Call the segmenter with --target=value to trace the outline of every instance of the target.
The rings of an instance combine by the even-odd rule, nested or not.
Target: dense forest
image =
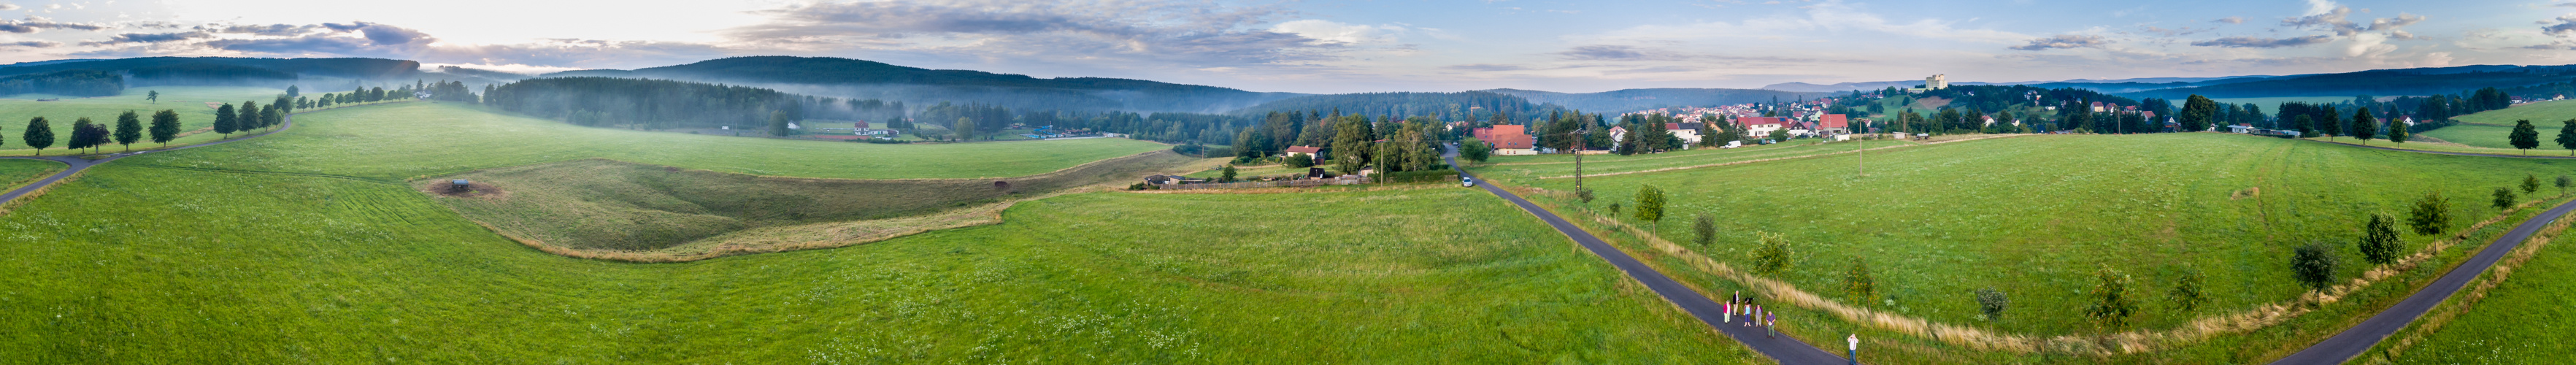
[[[2576,81],[2576,71],[2557,66],[2531,66],[2505,69],[2501,71],[2447,72],[2435,69],[2380,70],[2333,74],[2275,78],[2265,80],[2147,91],[2124,94],[2133,96],[2175,98],[2196,94],[2216,98],[2257,97],[2445,94],[2477,88],[2513,88]]]
[[[503,110],[559,119],[581,125],[625,124],[656,129],[683,127],[713,127],[718,126],[751,127],[764,125],[773,112],[786,112],[791,119],[803,119],[802,97],[767,89],[664,80],[594,77],[533,78],[494,87],[483,97],[484,103]]]
[[[1237,115],[1257,116],[1272,112],[1303,112],[1330,111],[1345,114],[1387,116],[1428,116],[1440,120],[1477,120],[1488,119],[1497,113],[1526,117],[1564,109],[1558,106],[1535,104],[1522,97],[1486,91],[1470,91],[1451,93],[1404,92],[1321,95],[1305,96],[1278,100],[1235,111]]]
[[[294,59],[207,57],[145,57],[137,58],[56,63],[22,66],[0,67],[0,76],[43,73],[70,70],[94,70],[114,72],[130,72],[140,70],[185,66],[174,70],[201,68],[193,65],[258,68],[290,75],[322,76],[377,80],[396,79],[410,79],[419,74],[420,65],[417,61],[365,58],[300,58]]]
[[[1566,108],[1584,110],[1638,110],[1674,107],[1709,106],[1802,100],[1833,96],[1833,93],[1795,92],[1772,90],[1747,89],[1661,88],[1649,89],[1628,89],[1594,93],[1566,93],[1513,89],[1496,89],[1483,91],[1522,97],[1532,103],[1557,105]]]
[[[169,65],[137,68],[126,70],[135,86],[166,85],[213,85],[272,84],[288,82],[299,78],[295,73],[250,66],[196,63]]]
[[[120,94],[125,86],[124,79],[119,75],[107,72],[91,70],[69,70],[38,74],[27,74],[4,77],[0,77],[0,95],[7,95],[37,93],[81,97],[111,96]]]
[[[794,93],[909,102],[919,106],[941,102],[974,103],[1023,110],[1216,112],[1299,95],[1287,93],[1259,93],[1227,88],[1114,78],[1044,78],[966,70],[934,70],[851,59],[823,57],[757,56],[709,60],[689,64],[628,70],[580,70],[544,75],[549,76],[650,77],[708,82],[749,83]]]

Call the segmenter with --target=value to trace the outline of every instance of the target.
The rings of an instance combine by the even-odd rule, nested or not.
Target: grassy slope
[[[2500,149],[2513,149],[2507,136],[2517,120],[2531,120],[2539,133],[2540,146],[2533,153],[2543,153],[2537,150],[2559,150],[2564,153],[2553,141],[2564,121],[2576,117],[2576,99],[2525,104],[2501,110],[2488,111],[2454,118],[2464,124],[2423,132],[2425,136],[2441,139],[2445,141],[2477,147]]]
[[[1745,362],[1754,355],[1716,337],[1535,221],[1490,197],[1465,189],[1266,195],[1078,194],[1012,208],[1004,224],[929,233],[864,246],[747,256],[674,264],[629,264],[573,259],[535,252],[483,231],[402,185],[317,176],[214,172],[115,163],[0,218],[0,268],[0,362],[53,363],[178,362],[208,363],[355,362],[855,362],[1328,363]]]
[[[450,103],[410,103],[324,111],[298,116],[298,125],[292,133],[231,144],[211,151],[180,156],[144,155],[129,161],[170,166],[345,175],[378,180],[405,180],[477,169],[596,157],[641,163],[771,176],[874,179],[1014,177],[1055,171],[1093,161],[1161,149],[1162,144],[1124,139],[1109,139],[921,145],[893,145],[678,134],[581,127],[551,121],[486,112],[481,109]]]
[[[1700,249],[1719,259],[1742,267],[1755,231],[1783,232],[1801,247],[1802,263],[1784,278],[1807,290],[1838,298],[1844,265],[1855,255],[1866,258],[1879,273],[1880,292],[1896,304],[1874,306],[1948,323],[1973,323],[1977,314],[1969,292],[1991,285],[2010,293],[2016,306],[2004,321],[1989,326],[2014,333],[2061,334],[2093,331],[2081,319],[2081,292],[2091,287],[2091,270],[2105,264],[2128,272],[2153,293],[2161,294],[2177,270],[2194,266],[2205,273],[2216,296],[2207,308],[2230,310],[2287,299],[2301,290],[2288,278],[2285,258],[2291,245],[2319,239],[2348,247],[2363,212],[2400,212],[2421,193],[2438,190],[2453,198],[2455,228],[2496,213],[2485,205],[2487,188],[2519,182],[2524,172],[2556,173],[2576,167],[2576,162],[2492,159],[2362,150],[2265,138],[2211,134],[2163,134],[2130,136],[2038,136],[1921,147],[1870,156],[1871,177],[1853,181],[1849,155],[1715,168],[1595,178],[1587,181],[1602,197],[1593,205],[1628,204],[1640,184],[1660,185],[1672,194],[1670,214],[1658,234],[1687,241],[1691,214],[1715,215],[1722,233],[1716,247]],[[2133,328],[2168,328],[2194,315],[2152,309],[2133,318]],[[1571,181],[1547,179],[1538,187],[1570,190]],[[2260,198],[2234,199],[2231,194],[2260,186]],[[2431,239],[2409,233],[2404,237],[2413,248]],[[2362,269],[2355,264],[2342,274],[2350,278]]]
[[[20,186],[24,183],[47,176],[59,171],[65,167],[62,163],[42,160],[25,160],[9,159],[0,161],[0,192],[5,192]]]
[[[2569,252],[2570,245],[2576,245],[2576,235],[2563,235],[2513,271],[2509,279],[2499,284],[2470,311],[2456,318],[2424,341],[2403,352],[2395,362],[2403,364],[2523,363],[2531,364],[2563,362],[2568,354],[2576,353],[2576,342],[2567,341],[2568,334],[2576,332],[2576,298],[2566,294],[2576,290],[2576,252]]]
[[[57,136],[57,142],[44,153],[49,154],[64,154],[62,139],[68,138],[70,127],[78,117],[87,117],[112,128],[118,113],[129,110],[136,111],[147,125],[153,112],[166,109],[173,110],[180,114],[184,132],[211,127],[215,108],[204,107],[204,102],[240,103],[244,101],[269,102],[284,90],[252,87],[201,87],[159,86],[144,88],[129,88],[123,96],[65,99],[59,101],[39,102],[33,99],[56,97],[45,95],[12,95],[0,100],[0,134],[7,138],[0,141],[0,155],[20,156],[36,154],[20,138],[31,117],[46,116]],[[181,145],[215,140],[221,135],[209,134],[182,137],[171,145]],[[162,92],[161,101],[157,103],[144,100],[146,93],[154,90]],[[148,135],[134,147],[147,147]],[[123,150],[112,146],[105,150],[111,152]]]

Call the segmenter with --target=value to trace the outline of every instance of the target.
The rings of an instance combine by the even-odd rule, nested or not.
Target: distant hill
[[[389,79],[408,78],[419,73],[420,64],[416,61],[366,58],[299,58],[295,59],[208,57],[146,57],[122,59],[69,61],[37,64],[25,63],[0,68],[0,76],[42,73],[70,70],[91,70],[132,73],[137,71],[152,72],[156,70],[169,71],[164,75],[182,75],[220,78],[230,74],[255,74],[266,79],[279,73],[364,79]],[[194,73],[188,70],[204,71]]]
[[[2510,88],[2576,81],[2576,66],[2508,66],[2480,65],[2455,67],[2379,70],[2329,74],[2286,76],[2243,82],[2128,92],[2123,96],[2179,99],[2194,94],[2217,98],[2318,96],[2345,97],[2360,95],[2390,96],[2411,95],[2456,94],[2485,87]]]
[[[1708,106],[1777,101],[1794,101],[1803,98],[1810,99],[1833,96],[1832,92],[1798,92],[1775,90],[1684,88],[1656,88],[1652,89],[1628,89],[1594,93],[1567,93],[1514,89],[1496,89],[1483,91],[1522,97],[1534,103],[1549,104],[1590,112],[1620,112],[1667,107],[1690,106]]]
[[[1304,94],[1253,92],[1228,88],[1112,78],[1045,78],[967,70],[934,70],[853,59],[821,57],[757,56],[716,59],[689,64],[628,70],[580,70],[546,74],[541,77],[580,76],[675,79],[696,81],[760,85],[803,94],[902,101],[920,106],[942,102],[994,104],[1024,110],[1093,110],[1221,112]]]

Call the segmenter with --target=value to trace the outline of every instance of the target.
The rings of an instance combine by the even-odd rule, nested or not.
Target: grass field
[[[2576,246],[2576,235],[2562,235],[2513,271],[2509,278],[2495,287],[2469,311],[2443,326],[2431,336],[2401,353],[2393,362],[2403,364],[2531,364],[2555,363],[2576,352],[2576,342],[2567,341],[2568,333],[2576,333],[2576,298],[2566,294],[2576,290],[2576,253],[2570,253],[2571,246]]]
[[[1293,175],[1301,176],[1308,172],[1308,168],[1302,168],[1290,167],[1284,164],[1269,164],[1271,165],[1248,166],[1238,166],[1237,178],[1248,178]],[[1222,169],[1204,169],[1191,172],[1182,176],[1197,178],[1205,178],[1214,179],[1222,176]],[[1325,167],[1329,170],[1330,166],[1317,166]],[[1219,168],[1223,167],[1220,163]]]
[[[1750,146],[1732,149],[1701,148],[1693,150],[1624,156],[1614,155],[1583,155],[1582,172],[1587,175],[1634,173],[1653,170],[1668,169],[1855,151],[1860,148],[1879,148],[1914,145],[1914,141],[1876,140],[1824,143],[1820,144],[1814,139],[1797,139],[1786,143]],[[1471,167],[1483,178],[1519,184],[1525,184],[1539,179],[1572,176],[1576,169],[1572,155],[1552,154],[1528,156],[1496,156],[1484,164]]]
[[[767,176],[866,179],[1017,177],[1055,171],[1090,162],[1167,148],[1157,143],[1125,139],[1103,139],[915,145],[894,145],[679,134],[582,127],[546,120],[491,113],[475,107],[446,103],[409,103],[322,111],[298,116],[296,127],[286,133],[177,155],[143,155],[125,161],[166,166],[342,175],[385,181],[409,180],[485,168],[593,158]]]
[[[52,161],[38,160],[0,159],[0,193],[4,193],[34,180],[39,179],[60,171],[66,166],[61,163]]]
[[[854,247],[733,257],[676,264],[636,264],[576,259],[535,252],[487,232],[404,185],[330,176],[208,171],[121,163],[103,166],[0,219],[0,268],[0,363],[548,362],[553,363],[1753,363],[1755,355],[1722,339],[1525,214],[1480,192],[1460,188],[1299,194],[1077,194],[1020,204],[998,225],[940,231]],[[209,157],[192,150],[169,155]]]
[[[2462,124],[2421,132],[2423,136],[2458,144],[2462,148],[2440,149],[2445,146],[2428,148],[2466,152],[2515,154],[2522,153],[2512,147],[2508,137],[2517,120],[2531,120],[2539,133],[2540,146],[2530,152],[2537,154],[2544,154],[2553,151],[2563,156],[2567,151],[2552,142],[2565,120],[2576,119],[2576,100],[2565,100],[2524,104],[2501,110],[2497,110],[2456,117]]]
[[[892,218],[1099,183],[1122,182],[1195,159],[1167,152],[1117,159],[1056,173],[1008,178],[1008,188],[998,188],[988,179],[845,180],[765,177],[698,170],[676,170],[658,166],[593,159],[482,170],[414,183],[466,216],[519,238],[577,250],[654,251],[749,228]],[[466,179],[487,190],[464,194],[447,194],[450,179]]]
[[[37,153],[20,138],[30,119],[39,116],[46,117],[57,135],[57,142],[44,153],[51,155],[68,153],[61,149],[72,125],[79,117],[89,117],[94,121],[112,127],[118,114],[128,110],[137,111],[148,125],[152,113],[166,109],[180,113],[184,132],[212,127],[215,108],[205,106],[206,102],[239,104],[244,101],[269,102],[284,90],[252,87],[209,87],[157,86],[145,88],[129,88],[124,95],[88,98],[68,98],[57,101],[41,102],[34,99],[57,97],[48,95],[13,95],[0,98],[0,135],[7,138],[0,141],[0,155],[21,156]],[[208,133],[183,137],[172,142],[173,146],[216,140],[222,136]],[[144,99],[147,93],[156,90],[161,92],[161,100],[156,103]],[[148,147],[148,137],[134,146],[138,148]],[[103,151],[122,151],[122,146],[110,146]]]
[[[2265,138],[2209,134],[2127,136],[2038,136],[1929,146],[1871,155],[1870,177],[1854,179],[1854,157],[1844,155],[1746,165],[1587,179],[1602,198],[1594,206],[1618,202],[1633,206],[1632,195],[1640,185],[1657,185],[1672,193],[1671,217],[1657,228],[1658,236],[1687,241],[1692,214],[1712,214],[1723,232],[1717,244],[1702,251],[1742,267],[1755,231],[1782,233],[1805,249],[1805,262],[1781,277],[1801,287],[1837,295],[1847,260],[1860,256],[1881,272],[1882,302],[1870,305],[1948,323],[1974,323],[1978,314],[1967,292],[1991,286],[2012,294],[2016,303],[2030,303],[1990,327],[2015,333],[2059,334],[2095,331],[2078,312],[2093,269],[2109,264],[2160,290],[2184,269],[2199,269],[2219,292],[2207,308],[2230,310],[2285,300],[2302,291],[2287,275],[2287,249],[2313,240],[2348,246],[2366,212],[2396,213],[2425,192],[2440,191],[2454,200],[2455,228],[2497,213],[2485,205],[2487,189],[2519,182],[2525,172],[2548,176],[2576,172],[2576,162],[2441,156],[2354,149]],[[2195,315],[2151,310],[2133,320],[2138,328],[2169,327]],[[1535,185],[1554,190],[1572,189],[1572,181],[1551,178]],[[2406,234],[2409,245],[2420,246],[2431,238]],[[2344,278],[2359,274],[2360,266],[2347,267]]]

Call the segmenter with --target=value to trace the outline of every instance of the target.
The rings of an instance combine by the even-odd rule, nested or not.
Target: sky
[[[0,0],[0,63],[62,59],[164,56],[297,57],[377,57],[520,72],[664,66],[732,56],[773,55],[845,57],[934,69],[964,69],[1045,77],[1117,77],[1279,92],[1325,93],[1468,90],[1502,88],[1587,92],[1637,88],[1755,88],[1782,82],[1830,83],[1911,80],[1944,73],[1953,83],[2328,73],[2376,69],[2494,64],[2576,64],[2576,0],[2518,1],[2255,0],[2132,2],[2006,0],[1984,1],[1705,0],[1583,1],[1505,0],[1263,1],[1173,0],[1018,1],[996,0],[879,0],[621,1],[459,0],[336,3],[304,0],[66,1]]]

